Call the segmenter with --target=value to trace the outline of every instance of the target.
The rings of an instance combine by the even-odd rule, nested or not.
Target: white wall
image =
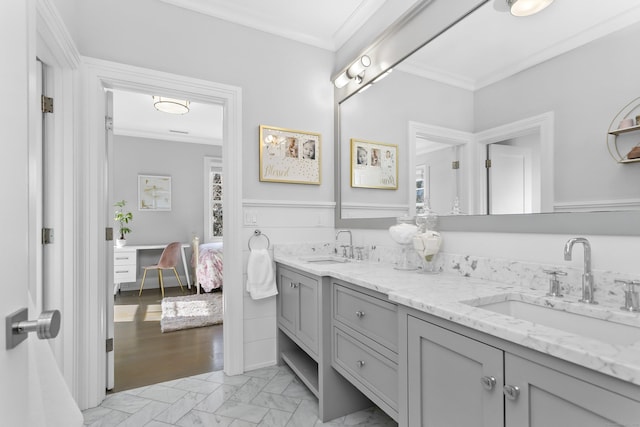
[[[245,265],[249,255],[249,241],[253,248],[263,248],[267,240],[261,238],[252,239],[255,230],[259,229],[271,242],[271,255],[274,243],[290,243],[312,241],[334,241],[334,203],[296,202],[277,200],[244,200],[243,204],[244,216],[257,218],[256,224],[245,224],[242,239],[248,243],[244,246]],[[244,295],[244,347],[245,369],[249,370],[271,365],[276,363],[276,308],[275,297],[253,301],[245,290]]]

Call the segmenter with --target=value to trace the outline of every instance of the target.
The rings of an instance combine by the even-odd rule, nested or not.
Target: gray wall
[[[204,156],[221,157],[221,146],[175,142],[115,135],[114,140],[114,200],[127,200],[127,206],[133,214],[132,233],[127,235],[127,244],[166,244],[173,241],[190,242],[192,233],[196,233],[202,238],[204,231]],[[138,192],[138,174],[172,176],[172,211],[141,211],[137,210]],[[140,265],[155,264],[160,253],[141,255]]]
[[[475,95],[475,130],[479,131],[549,111],[555,111],[554,185],[556,202],[570,202],[640,198],[640,189],[634,183],[640,182],[640,169],[638,164],[617,164],[607,151],[606,138],[609,125],[621,109],[640,94],[640,79],[638,75],[638,60],[636,55],[623,53],[621,48],[630,45],[640,38],[640,25],[636,25],[548,61],[505,80],[477,91]],[[628,141],[632,144],[640,142],[640,136],[636,134]],[[614,128],[619,123],[615,119]]]

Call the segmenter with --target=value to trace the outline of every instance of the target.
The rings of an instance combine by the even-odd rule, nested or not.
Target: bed
[[[217,242],[200,244],[195,239],[192,243],[193,254],[192,265],[195,270],[195,283],[197,287],[197,292],[200,293],[200,288],[205,292],[210,292],[215,289],[221,289],[223,282],[223,242]]]

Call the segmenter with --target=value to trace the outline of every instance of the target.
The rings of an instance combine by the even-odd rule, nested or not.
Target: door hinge
[[[42,95],[41,98],[41,107],[42,113],[53,113],[53,98]]]
[[[452,169],[456,170],[460,168],[460,162],[458,161],[453,161],[452,164]]]
[[[106,352],[112,352],[114,349],[114,339],[112,338],[108,338],[106,341]]]
[[[105,231],[106,231],[105,237],[106,241],[112,241],[113,239],[113,228],[111,227],[107,227]]]
[[[492,160],[489,159],[485,160],[485,166],[486,168],[490,168],[492,166],[491,161]]]
[[[105,116],[105,129],[108,131],[112,131],[113,129],[113,118],[109,116]]]
[[[53,243],[54,233],[52,228],[42,228],[41,233],[42,231],[41,243],[44,244],[49,244]]]

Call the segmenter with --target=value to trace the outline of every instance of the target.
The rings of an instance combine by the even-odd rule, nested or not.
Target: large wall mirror
[[[336,168],[340,178],[336,188],[336,227],[387,228],[396,216],[412,214],[426,201],[441,218],[440,226],[446,230],[612,234],[640,234],[640,227],[629,227],[632,221],[640,225],[640,164],[615,161],[640,143],[640,132],[614,136],[608,134],[623,118],[640,116],[640,62],[634,52],[634,42],[640,39],[640,5],[634,0],[607,3],[576,0],[557,1],[536,16],[514,18],[502,6],[502,0],[484,2],[427,43],[418,39],[419,30],[410,33],[417,38],[409,44],[406,34],[401,34],[408,55],[400,61],[386,61],[394,70],[362,91],[354,82],[350,88],[336,91]],[[398,189],[358,188],[351,187],[352,166],[350,140],[355,139],[397,145]],[[384,62],[384,43],[377,43],[368,52],[377,62]],[[387,71],[385,67],[373,68],[363,87]],[[444,0],[432,0],[417,16],[427,15]],[[398,46],[391,31],[386,42]]]

